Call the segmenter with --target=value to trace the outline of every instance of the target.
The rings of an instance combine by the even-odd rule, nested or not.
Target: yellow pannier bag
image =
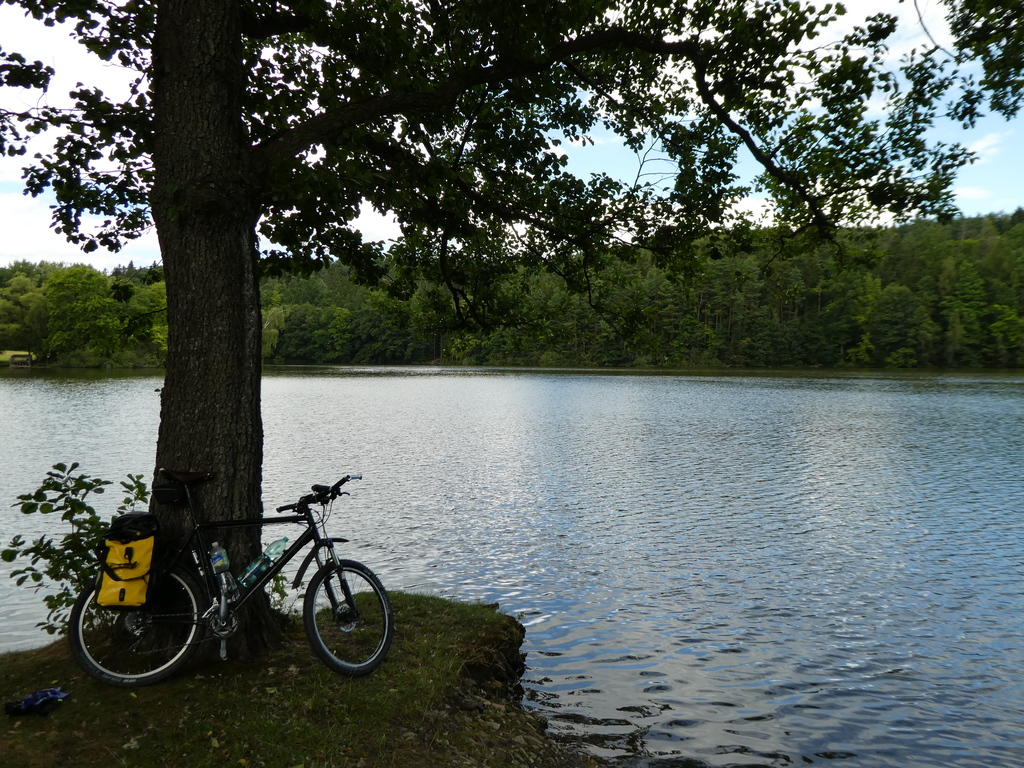
[[[158,525],[154,516],[147,513],[125,514],[114,520],[99,552],[101,569],[99,587],[96,598],[98,605],[109,608],[136,608],[145,605],[154,567]]]

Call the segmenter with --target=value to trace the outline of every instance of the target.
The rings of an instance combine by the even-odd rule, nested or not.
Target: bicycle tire
[[[81,668],[91,677],[103,683],[118,687],[137,687],[157,683],[173,675],[188,662],[197,649],[204,633],[204,624],[201,618],[201,590],[192,574],[183,568],[175,567],[154,582],[146,606],[136,609],[109,610],[96,604],[97,586],[91,587],[79,595],[71,612],[68,633],[72,655]]]
[[[315,654],[331,670],[347,676],[362,676],[370,673],[382,663],[389,649],[394,633],[394,617],[387,593],[376,575],[367,567],[357,562],[342,559],[337,566],[332,563],[325,565],[313,576],[305,595],[303,606],[305,632]]]

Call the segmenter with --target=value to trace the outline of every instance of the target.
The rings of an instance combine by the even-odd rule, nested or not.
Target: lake
[[[270,369],[263,378],[266,445],[264,499],[268,507],[293,501],[313,482],[332,482],[348,471],[365,475],[337,505],[329,529],[352,540],[345,553],[376,570],[387,587],[499,603],[527,626],[526,704],[548,716],[556,733],[583,739],[592,753],[625,766],[684,767],[831,765],[837,768],[1024,766],[1024,561],[1024,375],[1016,373],[761,372],[699,374],[319,367]],[[63,533],[59,522],[8,507],[57,461],[80,461],[84,471],[112,480],[152,471],[162,378],[147,374],[0,371],[0,531],[5,545],[13,534]],[[0,570],[0,609],[7,618],[0,649],[40,645],[38,597],[13,586]]]

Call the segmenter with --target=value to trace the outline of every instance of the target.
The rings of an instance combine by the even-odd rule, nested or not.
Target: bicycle
[[[175,674],[190,661],[207,633],[221,641],[220,656],[226,659],[226,643],[239,627],[238,609],[276,576],[311,541],[313,545],[298,570],[291,587],[298,590],[306,571],[315,559],[317,567],[303,598],[304,631],[315,655],[330,669],[346,676],[368,675],[384,661],[394,634],[394,619],[388,595],[377,576],[363,564],[338,557],[335,546],[349,540],[326,536],[326,523],[335,499],[343,495],[342,486],[362,475],[346,475],[332,486],[312,485],[312,493],[276,510],[296,514],[237,520],[198,521],[191,488],[213,477],[207,473],[159,470],[174,485],[153,488],[159,502],[187,504],[192,528],[186,539],[161,570],[150,589],[145,606],[135,609],[105,609],[96,603],[99,580],[79,595],[69,617],[69,638],[73,657],[88,675],[101,682],[121,688],[154,684]],[[259,578],[248,586],[217,578],[209,557],[211,530],[297,523],[306,529]]]

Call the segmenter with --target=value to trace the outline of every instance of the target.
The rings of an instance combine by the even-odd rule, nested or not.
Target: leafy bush
[[[92,494],[101,494],[111,482],[84,474],[74,474],[80,464],[74,463],[69,466],[56,463],[36,491],[18,496],[22,514],[47,514],[60,513],[61,519],[69,524],[71,531],[58,540],[44,535],[29,544],[20,534],[0,554],[5,563],[24,557],[29,563],[10,574],[19,586],[27,583],[38,591],[48,590],[42,599],[49,610],[46,620],[37,624],[50,634],[64,634],[69,613],[78,594],[92,582],[96,573],[96,547],[108,528],[110,520],[102,520],[88,501]],[[141,475],[128,475],[128,479],[120,483],[126,494],[117,513],[127,512],[140,502],[147,503],[149,494]]]

